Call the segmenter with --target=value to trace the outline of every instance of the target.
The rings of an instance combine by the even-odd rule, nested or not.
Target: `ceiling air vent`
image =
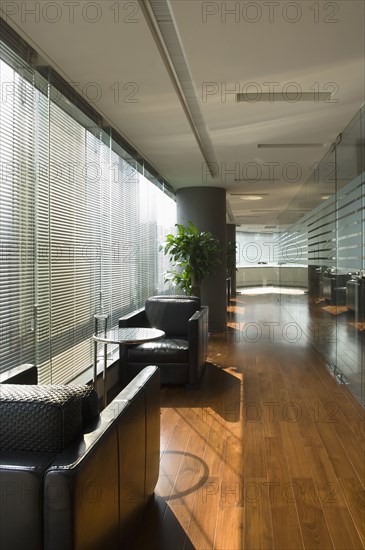
[[[263,227],[265,228],[263,229],[274,229],[278,227],[275,225],[268,225]]]
[[[253,103],[260,102],[286,102],[290,103],[305,102],[316,102],[329,101],[332,96],[332,92],[320,92],[316,91],[310,92],[306,92],[299,90],[291,92],[288,91],[284,92],[270,92],[264,93],[258,90],[254,92],[240,93],[236,94],[236,102],[249,102]]]
[[[248,182],[252,183],[271,182],[276,181],[274,182],[281,181],[279,178],[270,178],[266,179],[260,178],[261,179],[253,178],[246,178],[242,179],[235,179],[234,182]]]
[[[261,149],[266,148],[274,149],[275,148],[282,148],[286,149],[291,148],[321,148],[325,146],[325,144],[323,143],[261,143],[263,144],[258,144],[257,147]]]

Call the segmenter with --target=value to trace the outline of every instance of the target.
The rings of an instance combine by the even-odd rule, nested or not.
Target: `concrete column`
[[[227,246],[230,242],[233,246],[235,250],[236,247],[236,225],[234,224],[227,224]],[[231,275],[231,297],[234,298],[236,294],[236,269],[234,269]]]
[[[226,281],[226,193],[224,189],[212,187],[189,187],[179,189],[176,196],[177,200],[177,223],[185,225],[190,221],[201,231],[210,231],[219,241],[222,252],[221,256],[222,262],[216,266],[214,273],[202,282],[201,289],[201,296],[202,304],[209,305],[209,325],[211,331],[217,331],[226,330],[227,320]]]

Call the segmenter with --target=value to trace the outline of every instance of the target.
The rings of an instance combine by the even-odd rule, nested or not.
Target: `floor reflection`
[[[365,404],[365,343],[364,336],[365,322],[359,318],[355,312],[349,309],[344,305],[337,306],[331,304],[323,298],[311,298],[303,289],[272,287],[238,288],[237,299],[241,301],[240,306],[244,306],[245,299],[257,298],[270,294],[277,294],[282,307],[286,312],[300,328],[300,338],[294,334],[294,330],[291,326],[291,332],[281,325],[271,327],[273,334],[282,336],[284,341],[295,343],[299,346],[311,342],[321,353],[326,359],[330,367],[335,369],[336,373],[342,374],[342,381],[348,384],[350,390],[361,404]],[[232,318],[229,322],[231,328],[244,332],[243,324],[236,324]],[[250,338],[249,332],[246,338]],[[251,321],[247,319],[247,324]],[[296,343],[295,338],[299,339]]]

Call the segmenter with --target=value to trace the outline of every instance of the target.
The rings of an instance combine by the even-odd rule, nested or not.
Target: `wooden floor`
[[[220,549],[271,550],[327,549],[358,550],[365,548],[364,454],[364,411],[345,386],[339,385],[324,365],[323,360],[304,335],[296,335],[288,307],[282,308],[276,295],[236,296],[229,309],[229,331],[210,335],[209,357],[199,389],[162,388],[160,474],[155,497],[148,507],[144,524],[135,545],[136,550]]]

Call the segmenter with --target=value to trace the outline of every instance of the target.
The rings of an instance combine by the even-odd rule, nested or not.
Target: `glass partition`
[[[313,343],[325,358],[329,367],[340,383],[345,383],[357,399],[364,404],[365,400],[364,348],[365,308],[364,222],[364,189],[365,185],[364,154],[364,106],[318,164],[286,210],[279,216],[283,230],[278,237],[279,259],[283,264],[288,261],[307,267],[308,297],[294,299],[281,290],[281,306],[286,307],[299,327],[304,341]],[[281,277],[280,284],[283,290],[286,284]]]
[[[364,336],[365,320],[364,316],[365,294],[364,233],[364,192],[365,182],[364,149],[365,145],[364,132],[364,108],[354,119],[342,134],[336,147],[337,185],[336,205],[337,209],[336,224],[337,248],[337,272],[343,275],[342,285],[346,287],[338,290],[337,341],[336,367],[340,373],[344,374],[351,390],[360,401],[365,402],[364,368]]]

